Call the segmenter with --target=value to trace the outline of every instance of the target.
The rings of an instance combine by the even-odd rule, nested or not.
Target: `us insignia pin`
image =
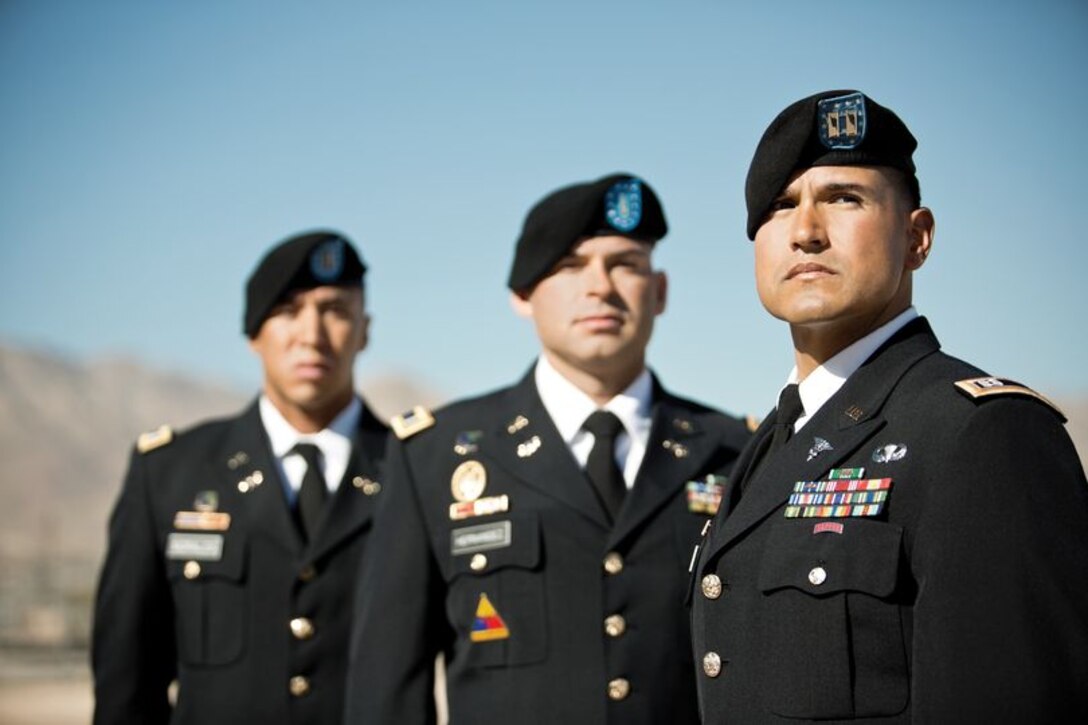
[[[520,443],[517,447],[517,455],[521,458],[527,458],[532,456],[538,451],[542,444],[541,439],[535,435],[527,441]]]
[[[451,492],[455,500],[460,502],[473,501],[481,496],[486,486],[487,476],[484,466],[476,460],[469,460],[460,464],[454,471],[451,478]]]
[[[903,444],[888,444],[875,449],[872,455],[872,460],[877,463],[887,463],[902,460],[907,454],[907,447]]]
[[[529,423],[528,419],[522,415],[518,415],[507,427],[507,432],[512,435],[516,433],[528,425]]]
[[[505,639],[509,638],[510,634],[505,622],[488,598],[486,594],[481,592],[470,633],[470,639],[474,642],[481,642]]]

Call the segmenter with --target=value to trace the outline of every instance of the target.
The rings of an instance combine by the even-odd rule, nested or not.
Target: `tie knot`
[[[300,442],[293,447],[292,451],[303,457],[310,469],[315,471],[319,471],[319,461],[320,449],[316,444]]]
[[[796,384],[789,384],[781,391],[778,402],[776,418],[776,423],[785,425],[787,424],[792,425],[804,411],[803,405],[799,393],[799,386]]]
[[[585,430],[591,433],[598,439],[614,439],[623,428],[623,424],[615,414],[605,410],[598,410],[588,416],[582,427]]]

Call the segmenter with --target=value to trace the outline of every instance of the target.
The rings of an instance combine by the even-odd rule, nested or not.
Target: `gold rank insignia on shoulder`
[[[168,444],[172,441],[174,436],[172,428],[168,425],[163,425],[153,431],[143,433],[139,437],[136,444],[137,450],[142,454],[144,454]]]
[[[745,422],[747,428],[749,432],[755,432],[761,424],[761,419],[748,413],[746,417]]]
[[[1065,421],[1066,417],[1059,407],[1044,396],[1029,388],[1011,380],[987,376],[961,380],[954,382],[957,389],[974,399],[980,399],[995,395],[1017,395],[1029,397],[1038,400],[1052,409]]]
[[[411,411],[395,416],[391,419],[390,424],[396,436],[402,440],[418,433],[434,425],[435,420],[431,412],[422,406],[416,405]]]

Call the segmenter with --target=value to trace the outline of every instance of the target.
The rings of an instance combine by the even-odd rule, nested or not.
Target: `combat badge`
[[[871,457],[874,463],[888,463],[901,460],[906,457],[908,450],[905,444],[889,444],[881,446],[874,450]]]
[[[390,420],[390,424],[397,438],[403,440],[424,430],[434,425],[436,421],[430,411],[422,406],[416,405],[411,411],[395,416]]]
[[[1050,400],[1033,390],[1014,381],[1010,380],[987,376],[978,378],[966,379],[955,382],[956,388],[973,399],[983,399],[989,396],[1000,395],[1018,395],[1033,398],[1048,406],[1060,416],[1063,423],[1067,420],[1063,412]]]
[[[481,642],[505,639],[509,638],[510,634],[506,624],[485,593],[481,592],[470,634],[470,639],[474,642]]]
[[[487,476],[484,466],[477,460],[468,460],[460,464],[454,471],[451,477],[451,492],[454,499],[459,502],[474,501],[481,496],[486,486]]]
[[[712,516],[718,512],[724,488],[729,479],[724,476],[710,474],[703,480],[689,481],[686,486],[688,509],[693,513],[704,514]]]
[[[167,445],[173,440],[173,433],[172,428],[168,425],[163,425],[154,431],[146,432],[140,435],[137,441],[136,447],[141,454],[145,454],[160,447]]]

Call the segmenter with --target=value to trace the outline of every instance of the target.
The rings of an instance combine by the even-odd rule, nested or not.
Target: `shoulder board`
[[[1038,400],[1052,409],[1065,421],[1066,417],[1057,405],[1042,395],[1027,387],[1010,380],[987,376],[956,381],[955,386],[962,392],[974,399],[978,399],[996,395],[1016,395],[1029,397]]]
[[[758,428],[762,420],[750,414],[746,416],[746,425],[749,432],[755,432]]]
[[[402,440],[412,436],[434,425],[435,420],[431,412],[422,406],[417,405],[411,411],[395,416],[391,419],[390,424],[396,436]]]
[[[143,433],[139,437],[136,444],[137,449],[141,454],[145,454],[160,447],[167,445],[173,440],[174,434],[172,428],[168,425],[163,425],[153,431]]]

